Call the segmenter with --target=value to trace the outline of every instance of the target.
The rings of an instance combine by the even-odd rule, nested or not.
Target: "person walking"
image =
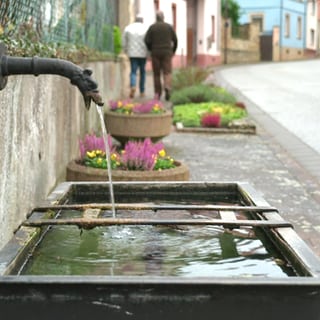
[[[178,43],[177,35],[172,26],[164,21],[164,15],[162,11],[158,11],[156,14],[156,22],[149,27],[145,36],[145,43],[148,49],[151,53],[151,58],[152,64],[155,98],[161,99],[162,89],[164,86],[165,96],[166,101],[170,99],[172,76],[172,58],[176,51]],[[163,74],[163,87],[161,81],[161,74]]]
[[[124,51],[130,59],[130,98],[134,98],[136,90],[137,74],[139,68],[139,84],[140,96],[144,97],[145,93],[146,73],[146,63],[148,52],[144,40],[147,28],[143,22],[143,17],[139,14],[137,14],[134,22],[125,27],[123,34],[122,40],[122,44]]]

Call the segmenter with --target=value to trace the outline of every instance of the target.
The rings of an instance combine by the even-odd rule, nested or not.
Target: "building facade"
[[[187,3],[187,63],[190,64],[201,66],[213,65],[221,63],[221,45],[220,40],[221,8],[221,4],[220,0],[189,0]]]
[[[261,35],[264,37],[261,48],[261,53],[271,47],[271,54],[267,60],[292,60],[304,58],[308,55],[314,55],[317,49],[318,35],[318,19],[317,0],[270,0],[266,1],[246,0],[236,0],[241,8],[240,24],[255,22],[259,23]]]
[[[173,62],[174,67],[183,67],[189,65],[207,66],[208,65],[221,64],[220,43],[220,0],[121,0],[119,8],[119,21],[120,29],[123,30],[126,25],[134,20],[134,16],[139,12],[144,17],[144,21],[147,25],[151,25],[155,20],[155,14],[157,10],[164,11],[165,21],[173,25],[178,37],[178,47]]]
[[[317,53],[318,48],[319,44],[318,39],[318,1],[316,0],[310,0],[307,2],[306,15],[307,19],[306,20],[306,44],[305,42],[307,53],[308,53],[312,55],[316,53]]]

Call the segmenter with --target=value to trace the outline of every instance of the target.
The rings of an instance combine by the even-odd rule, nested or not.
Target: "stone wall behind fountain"
[[[96,107],[93,102],[89,111],[85,109],[82,95],[76,86],[71,85],[69,79],[54,75],[41,75],[37,77],[29,76],[9,76],[7,85],[0,93],[0,125],[1,129],[0,140],[0,168],[1,172],[0,187],[0,248],[9,240],[14,230],[25,217],[29,210],[42,202],[57,184],[65,180],[66,168],[69,161],[78,157],[78,139],[91,130],[101,130]],[[101,95],[106,103],[113,98],[118,98],[121,94],[128,77],[124,58],[117,62],[113,61],[91,63],[81,66],[90,68],[93,72],[92,78],[97,81]]]

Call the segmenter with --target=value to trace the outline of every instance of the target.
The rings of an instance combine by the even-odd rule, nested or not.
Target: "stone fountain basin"
[[[168,276],[52,276],[18,275],[21,269],[38,242],[45,237],[47,226],[40,227],[21,226],[10,241],[0,253],[0,306],[2,313],[11,319],[55,319],[59,317],[75,319],[87,319],[92,316],[96,319],[164,319],[193,319],[197,317],[204,319],[215,317],[226,319],[246,319],[251,318],[268,319],[299,319],[303,316],[307,319],[319,319],[320,309],[320,301],[319,260],[289,225],[286,225],[281,217],[249,184],[237,182],[230,183],[214,182],[114,182],[115,202],[132,203],[148,203],[157,201],[171,203],[176,199],[190,204],[195,202],[213,205],[220,203],[236,206],[240,204],[247,207],[252,207],[252,220],[258,220],[279,222],[279,227],[259,227],[273,245],[277,247],[297,272],[297,276],[283,278],[263,277],[189,277],[185,278]],[[107,183],[92,182],[73,182],[60,184],[52,193],[41,207],[34,209],[26,221],[31,222],[44,217],[48,218],[48,212],[42,208],[50,207],[68,205],[86,205],[90,206],[94,203],[104,203],[109,187]],[[262,213],[255,215],[255,208],[271,208]]]

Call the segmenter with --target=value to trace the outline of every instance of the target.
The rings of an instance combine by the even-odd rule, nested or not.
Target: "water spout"
[[[59,75],[70,79],[72,85],[76,85],[79,89],[83,96],[86,108],[89,109],[92,101],[94,101],[97,105],[101,106],[104,104],[98,90],[97,84],[91,77],[92,71],[88,69],[83,69],[69,61],[60,59],[50,58],[43,58],[35,57],[29,58],[17,57],[13,57],[5,55],[6,49],[4,45],[0,43],[0,91],[4,88],[7,82],[7,77],[11,75],[24,75],[28,74],[37,76],[43,74],[50,74]]]

